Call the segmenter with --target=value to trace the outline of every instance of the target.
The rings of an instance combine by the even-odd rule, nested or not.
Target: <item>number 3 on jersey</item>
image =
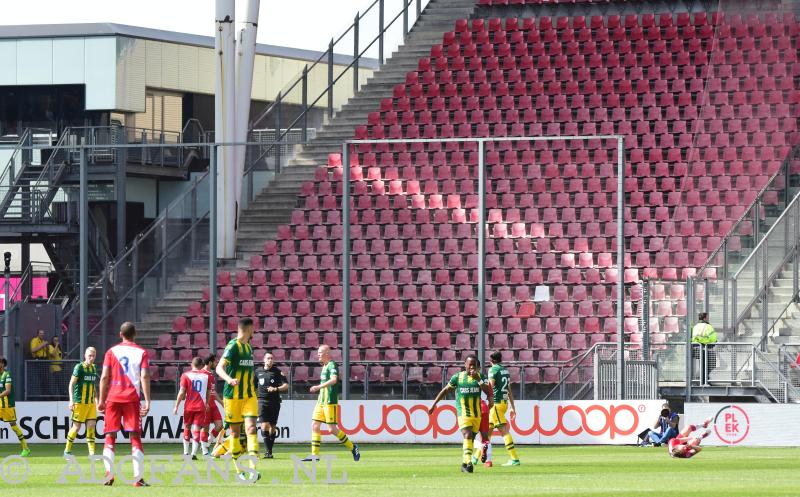
[[[123,373],[126,374],[129,372],[129,358],[125,356],[118,358],[119,363],[121,364],[123,369]]]

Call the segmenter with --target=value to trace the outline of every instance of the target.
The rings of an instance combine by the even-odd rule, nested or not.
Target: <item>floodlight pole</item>
[[[79,273],[80,296],[79,299],[80,321],[80,327],[79,338],[81,355],[86,350],[88,334],[88,224],[88,177],[86,151],[84,147],[85,143],[85,138],[81,139],[79,174]]]
[[[617,343],[618,347],[617,362],[617,400],[625,400],[625,394],[624,318],[625,289],[624,282],[624,274],[625,266],[624,257],[625,253],[624,236],[624,221],[625,196],[624,179],[625,173],[623,149],[624,142],[622,137],[617,137],[617,173],[618,177],[617,192],[617,304]]]
[[[485,141],[481,140],[478,143],[478,204],[479,218],[477,238],[478,248],[477,273],[478,279],[478,337],[477,352],[481,367],[485,366],[486,327],[485,316],[485,306],[486,302],[485,287],[485,249],[486,227],[486,215],[485,200],[486,196],[485,157]]]
[[[343,372],[339,378],[343,378],[342,385],[342,399],[349,400],[350,394],[350,346],[351,326],[350,317],[351,303],[350,280],[350,258],[351,254],[350,241],[350,173],[349,144],[345,142],[342,147],[343,184],[342,189],[342,220],[343,224],[342,237],[342,258],[341,262],[342,272],[343,307],[342,312],[342,352]]]
[[[212,356],[216,356],[218,351],[217,340],[217,274],[216,270],[217,248],[217,216],[218,212],[217,197],[217,160],[218,146],[212,143],[209,158],[209,274],[209,346]]]

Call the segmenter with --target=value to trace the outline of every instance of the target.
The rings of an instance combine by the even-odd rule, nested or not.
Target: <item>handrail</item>
[[[64,129],[56,145],[52,148],[51,153],[46,163],[43,165],[42,170],[34,185],[32,185],[31,190],[37,189],[44,180],[46,175],[50,174],[50,171],[54,166],[59,150],[72,148],[67,144],[71,129],[70,127]]]
[[[784,307],[774,320],[769,328],[766,333],[764,333],[759,341],[756,345],[759,349],[764,346],[767,339],[772,333],[778,323],[790,307],[797,303],[794,299],[799,297],[798,295],[794,295],[789,299]]]
[[[756,355],[761,359],[762,363],[767,365],[771,372],[776,375],[779,380],[783,383],[787,397],[784,401],[788,402],[790,396],[796,398],[800,398],[800,389],[796,388],[785,376],[774,363],[767,358],[762,351],[759,350],[755,347],[753,347],[754,360]],[[769,389],[763,386],[761,386],[767,390]],[[760,380],[757,382],[761,383]],[[754,366],[755,368],[755,361]]]
[[[13,168],[12,165],[17,155],[23,151],[20,147],[24,145],[26,141],[29,141],[32,134],[31,128],[25,128],[22,134],[19,138],[10,157],[6,164],[6,166],[0,175],[0,187],[6,183],[6,176],[10,174]],[[13,182],[13,177],[10,181],[9,188]]]
[[[334,78],[329,71],[328,86],[309,104],[304,101],[302,110],[289,126],[279,126],[279,128],[292,129],[299,122],[306,119],[309,112],[323,97],[330,94],[335,86],[350,68],[357,67],[366,53],[377,41],[382,47],[383,36],[401,16],[407,17],[409,7],[416,1],[418,9],[422,8],[420,0],[402,0],[404,6],[387,24],[383,24],[383,13],[380,14],[381,28],[377,34],[362,51],[355,53],[350,63],[342,69],[338,76]],[[327,50],[310,66],[306,65],[300,75],[296,77],[279,92],[271,104],[249,123],[249,128],[253,128],[262,122],[275,108],[279,109],[282,104],[282,98],[296,87],[298,83],[303,82],[303,90],[306,91],[306,79],[309,72],[327,56],[331,62],[335,45],[340,41],[373,6],[384,0],[375,0],[363,13],[357,14],[356,19],[345,32],[336,40],[332,39]],[[255,164],[270,153],[276,145],[272,144],[252,163]],[[286,133],[277,133],[276,143],[280,144]],[[328,114],[333,113],[329,99]],[[358,80],[355,74],[353,80]],[[383,59],[378,61],[383,64]],[[380,57],[384,57],[381,52]]]
[[[175,199],[164,209],[160,215],[135,237],[131,245],[127,247],[123,253],[115,259],[113,256],[95,281],[90,284],[90,288],[95,288],[98,281],[102,281],[115,271],[120,264],[127,260],[130,255],[135,251],[143,240],[167,221],[170,211],[178,206],[189,196],[195,193],[198,185],[208,176],[208,171],[194,178],[192,186]],[[67,311],[64,316],[65,318],[69,315],[76,309],[79,298],[73,301],[73,308]],[[204,219],[208,214],[207,210],[198,216],[198,219]],[[90,289],[85,296],[92,291]]]
[[[118,298],[116,303],[88,330],[87,335],[91,335],[104,321],[110,315],[126,301],[131,296],[133,292],[137,291],[149,275],[156,271],[158,263],[163,263],[173,250],[183,242],[190,233],[193,230],[203,221],[208,217],[207,213],[193,222],[189,229],[171,243],[171,245],[162,253],[152,266],[139,277],[123,295]],[[63,316],[66,318],[67,314]]]
[[[314,61],[312,62],[310,66],[306,65],[304,70],[293,79],[288,82],[279,90],[278,95],[285,95],[295,88],[297,84],[302,81],[305,74],[312,69],[323,60],[329,58],[329,51],[345,37],[355,26],[355,22],[353,22],[347,28],[337,39],[332,38],[328,48]],[[281,99],[274,99],[270,105],[249,122],[248,129],[251,129],[258,125],[279,103]],[[359,19],[369,12],[380,0],[374,0],[364,12],[358,13]],[[321,93],[324,94],[327,92],[327,88]],[[412,0],[409,0],[407,5],[409,5]]]
[[[704,275],[706,270],[710,267],[718,254],[724,250],[727,244],[732,237],[737,236],[738,228],[756,209],[761,203],[766,192],[777,187],[774,183],[777,183],[778,178],[784,177],[785,184],[784,187],[788,192],[790,166],[790,162],[800,155],[800,145],[795,145],[789,152],[783,162],[779,170],[774,173],[768,180],[765,186],[759,192],[756,197],[745,212],[739,217],[730,230],[725,236],[718,247],[710,254],[706,263],[697,272],[698,275]],[[754,233],[754,237],[758,237],[758,233]]]
[[[733,329],[735,330],[752,308],[769,290],[772,283],[780,273],[785,265],[797,252],[800,245],[800,240],[796,239],[791,247],[788,248],[786,255],[770,274],[765,276],[763,285],[759,285],[759,289],[747,305],[739,312],[735,312],[733,316]],[[800,192],[798,192],[782,213],[751,253],[745,260],[737,272],[733,275],[732,279],[735,286],[741,273],[756,254],[765,257],[762,253],[762,250],[769,250],[761,246],[769,243],[770,236],[781,224],[785,217],[796,207],[800,208]]]
[[[790,210],[794,205],[796,203],[800,201],[800,193],[798,193],[788,205],[756,246],[750,254],[741,265],[738,271],[734,274],[733,278],[737,279],[746,265],[754,256],[763,243],[764,244],[783,218]],[[795,241],[795,246],[800,243],[800,239]]]
[[[599,345],[611,345],[611,343],[596,343],[581,355],[573,359],[575,363],[560,380],[541,400],[546,400],[551,397],[549,396],[558,390],[560,390],[562,385],[571,374],[584,362],[587,357],[593,357]]]
[[[31,261],[21,273],[18,277],[19,281],[16,287],[12,293],[7,299],[7,301],[13,304],[14,301],[18,296],[21,292],[24,285],[25,281],[33,275],[36,271],[34,266],[40,265],[44,265],[48,266],[52,268],[52,264],[47,262],[41,261]],[[46,273],[48,271],[43,271]]]

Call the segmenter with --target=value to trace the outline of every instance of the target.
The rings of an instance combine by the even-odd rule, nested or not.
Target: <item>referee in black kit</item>
[[[287,392],[289,387],[287,380],[279,368],[273,365],[273,356],[270,352],[264,355],[264,367],[255,370],[255,377],[257,384],[257,392],[259,420],[263,438],[267,448],[264,458],[268,459],[273,458],[272,449],[278,434],[277,424],[281,405],[280,392]]]

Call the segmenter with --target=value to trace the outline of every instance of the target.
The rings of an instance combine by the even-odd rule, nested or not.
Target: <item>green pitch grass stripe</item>
[[[800,448],[763,448],[709,447],[692,460],[673,460],[668,457],[665,448],[528,446],[516,447],[524,464],[517,467],[499,467],[507,458],[496,454],[493,469],[478,465],[469,479],[477,488],[503,488],[503,496],[565,496],[617,497],[624,496],[673,497],[677,495],[743,497],[796,497],[798,493],[797,473]],[[362,460],[356,463],[349,452],[337,444],[323,444],[321,455],[335,456],[331,476],[338,479],[346,471],[349,482],[340,485],[310,484],[293,484],[292,454],[300,458],[307,456],[308,444],[275,446],[275,459],[256,463],[263,478],[253,486],[220,482],[198,486],[188,482],[181,485],[172,483],[180,467],[181,445],[145,444],[145,456],[172,454],[176,458],[174,463],[166,463],[165,483],[151,482],[150,465],[146,467],[146,479],[154,485],[146,491],[149,497],[217,496],[235,492],[236,497],[262,497],[268,493],[298,497],[382,497],[463,496],[465,476],[460,471],[459,445],[383,445],[361,444]],[[61,444],[33,445],[28,484],[13,487],[0,480],[0,492],[17,497],[84,497],[97,495],[140,496],[141,490],[120,483],[109,489],[93,484],[80,484],[73,477],[67,485],[55,483],[64,467]],[[88,464],[85,445],[78,442],[73,452],[88,474]],[[0,458],[19,452],[18,444],[0,445]],[[129,454],[129,445],[117,444],[117,457]],[[318,470],[320,479],[326,478],[327,470],[323,463]],[[197,466],[205,477],[203,461],[196,461]],[[126,477],[130,477],[131,465],[125,464]]]

